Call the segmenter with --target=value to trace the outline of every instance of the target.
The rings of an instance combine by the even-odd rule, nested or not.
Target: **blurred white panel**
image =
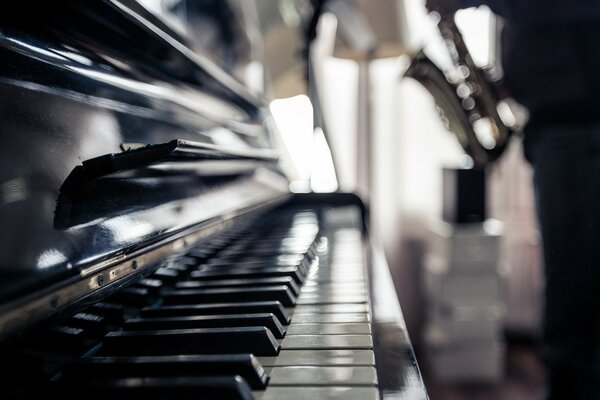
[[[356,189],[356,127],[357,121],[356,114],[358,87],[358,67],[355,61],[332,58],[328,58],[323,61],[322,70],[323,74],[322,101],[324,115],[327,123],[329,143],[336,163],[338,179],[341,190],[352,192]]]
[[[307,96],[301,95],[289,98],[273,100],[270,104],[270,109],[281,136],[285,149],[289,155],[298,172],[298,182],[292,182],[297,190],[308,190],[310,180],[312,156],[311,156],[313,137],[313,109],[310,101]]]

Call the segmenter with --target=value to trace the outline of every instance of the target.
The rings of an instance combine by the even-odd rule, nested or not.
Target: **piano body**
[[[367,212],[358,198],[350,194],[292,194],[288,179],[282,169],[273,124],[265,101],[242,84],[237,64],[248,49],[248,34],[234,21],[224,1],[186,1],[197,24],[206,27],[203,48],[193,48],[175,29],[133,0],[65,1],[19,5],[0,16],[0,164],[0,322],[1,398],[27,399],[56,394],[64,398],[237,399],[427,399],[384,257],[366,229]]]

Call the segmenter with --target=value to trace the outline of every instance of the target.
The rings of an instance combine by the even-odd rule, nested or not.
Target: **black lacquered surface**
[[[384,400],[423,400],[429,398],[425,387],[407,330],[389,270],[382,250],[376,241],[372,241],[370,249],[371,268],[370,272],[372,296],[371,301],[373,316],[372,326],[381,395]]]
[[[33,15],[29,2],[0,15],[0,204],[0,303],[18,303],[31,294],[79,279],[85,267],[132,251],[145,252],[157,242],[194,226],[200,228],[261,205],[268,205],[287,194],[287,182],[273,165],[214,170],[210,165],[176,168],[139,165],[103,173],[65,187],[66,179],[85,161],[149,144],[167,143],[180,139],[233,149],[234,153],[273,148],[267,128],[269,118],[262,102],[235,79],[246,42],[233,31],[223,34],[205,54],[133,1],[103,1],[86,4],[73,0],[42,4]],[[282,241],[291,232],[274,229],[226,250],[237,234],[204,243],[173,263],[165,253],[164,266],[146,280],[105,294],[101,302],[55,321],[51,320],[0,348],[3,360],[13,368],[0,381],[23,387],[42,387],[57,376],[61,364],[96,355],[105,357],[171,357],[175,354],[255,353],[263,356],[269,374],[277,378],[272,391],[251,394],[248,387],[235,376],[201,378],[145,377],[94,377],[47,388],[68,399],[85,387],[100,388],[93,393],[98,397],[117,395],[123,398],[189,396],[200,389],[219,398],[300,398],[375,399],[381,391],[385,398],[417,398],[425,393],[399,311],[391,319],[374,304],[371,324],[365,265],[352,264],[352,274],[340,263],[334,268],[312,268],[315,219],[311,212],[301,225],[310,226],[311,241],[304,243],[306,232],[293,232],[290,242]],[[267,327],[158,327],[126,331],[123,322],[136,318],[239,314],[239,312],[272,313],[284,328],[277,339]],[[318,211],[331,205],[361,207],[353,197],[298,196],[298,204]],[[173,293],[182,280],[212,282],[192,292]],[[376,280],[372,293],[381,292],[385,302],[397,305],[397,298]],[[299,325],[289,326],[290,314],[282,307],[304,309],[295,318]],[[354,240],[360,241],[361,224],[353,222]],[[291,284],[271,285],[273,278],[290,278]],[[255,323],[281,327],[270,317]],[[235,277],[237,284],[222,283]],[[306,292],[296,290],[306,282]],[[286,222],[278,216],[270,222]],[[229,219],[226,228],[236,229]],[[315,384],[308,390],[300,385]],[[218,53],[218,62],[209,57]]]
[[[205,52],[133,1],[106,1],[84,3],[76,1],[62,1],[32,5],[27,2],[16,4],[0,15],[0,212],[0,302],[7,302],[79,276],[80,268],[158,240],[189,226],[207,221],[256,202],[263,203],[288,191],[285,180],[272,174],[260,183],[254,172],[266,166],[235,165],[229,168],[200,162],[183,169],[168,166],[147,168],[143,165],[73,187],[65,184],[68,177],[85,161],[110,154],[119,154],[132,145],[159,144],[181,139],[242,153],[272,149],[263,102],[246,89],[232,74],[245,59],[243,49],[248,48],[244,30],[229,34],[222,44],[226,60],[211,59],[214,53]],[[207,18],[221,18],[213,11]]]

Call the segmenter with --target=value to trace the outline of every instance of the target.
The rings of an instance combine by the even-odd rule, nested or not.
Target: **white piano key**
[[[333,258],[327,267],[330,269],[351,270],[357,270],[364,271],[364,264],[360,260],[358,261],[354,258],[343,259]]]
[[[334,277],[326,275],[318,275],[316,276],[311,276],[307,281],[313,281],[320,284],[321,283],[357,283],[366,284],[366,279],[362,276],[334,276]]]
[[[293,310],[293,315],[308,314],[324,314],[331,313],[335,314],[354,313],[369,313],[368,304],[329,304],[327,305],[300,305],[296,306]]]
[[[364,271],[362,268],[358,269],[347,269],[345,268],[333,269],[318,269],[317,270],[313,269],[309,271],[308,276],[310,277],[327,275],[329,276],[344,277],[351,276],[360,277],[364,277]]]
[[[377,375],[374,367],[354,366],[349,367],[331,366],[324,367],[320,366],[291,366],[287,367],[275,367],[270,370],[266,369],[270,376],[269,387],[287,385],[327,386],[333,386],[337,385],[344,386],[368,386],[377,384]]]
[[[324,323],[316,324],[318,323],[306,324],[298,323],[291,325],[287,331],[287,335],[337,335],[341,334],[345,335],[350,334],[365,334],[370,335],[371,333],[370,324],[366,323],[345,323],[341,324],[337,323]]]
[[[361,284],[362,285],[351,288],[342,288],[323,286],[318,285],[304,288],[304,290],[301,290],[300,294],[305,294],[309,295],[316,294],[320,294],[324,293],[341,295],[348,294],[359,295],[357,294],[366,295],[367,291],[365,285]]]
[[[326,290],[324,291],[306,292],[302,292],[296,299],[308,299],[329,298],[340,298],[357,297],[366,298],[366,293],[339,292],[330,292]]]
[[[330,296],[301,296],[296,300],[296,304],[301,305],[333,304],[356,303],[367,303],[367,298],[365,295],[347,296],[339,296],[334,295]]]
[[[365,287],[364,283],[360,282],[342,282],[322,283],[312,280],[308,280],[304,282],[302,289],[308,289],[314,287],[326,287],[338,289],[346,289],[351,290],[355,288],[363,288]]]
[[[286,350],[297,349],[373,349],[373,344],[372,337],[369,335],[289,335],[281,341],[281,347]]]
[[[321,400],[379,400],[379,392],[376,388],[362,387],[284,387],[286,386],[278,387],[268,387],[265,392],[253,392],[254,396],[256,400],[304,400],[308,399]]]
[[[314,299],[347,298],[356,298],[360,297],[366,300],[367,296],[366,291],[348,292],[333,292],[326,290],[323,291],[307,292],[302,293],[297,297],[305,300]]]
[[[299,315],[294,314],[291,325],[288,329],[295,324],[304,323],[317,323],[321,324],[338,323],[358,323],[369,322],[369,318],[368,314],[364,313],[358,313],[354,314],[297,314]]]
[[[321,350],[317,351],[311,350],[281,350],[278,356],[270,357],[258,357],[257,359],[263,367],[280,366],[300,366],[304,365],[321,366],[348,365],[346,366],[375,366],[375,360],[373,350],[341,349],[334,350]]]

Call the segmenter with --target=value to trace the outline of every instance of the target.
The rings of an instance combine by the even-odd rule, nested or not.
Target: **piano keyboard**
[[[43,337],[51,346],[83,357],[70,357],[51,378],[51,384],[43,389],[68,398],[78,396],[84,388],[88,397],[130,399],[144,397],[152,399],[244,399],[269,400],[324,399],[375,400],[380,398],[373,345],[363,237],[360,227],[338,227],[330,225],[316,211],[305,210],[267,215],[266,221],[221,236],[172,260],[146,278],[52,327],[52,335]]]

